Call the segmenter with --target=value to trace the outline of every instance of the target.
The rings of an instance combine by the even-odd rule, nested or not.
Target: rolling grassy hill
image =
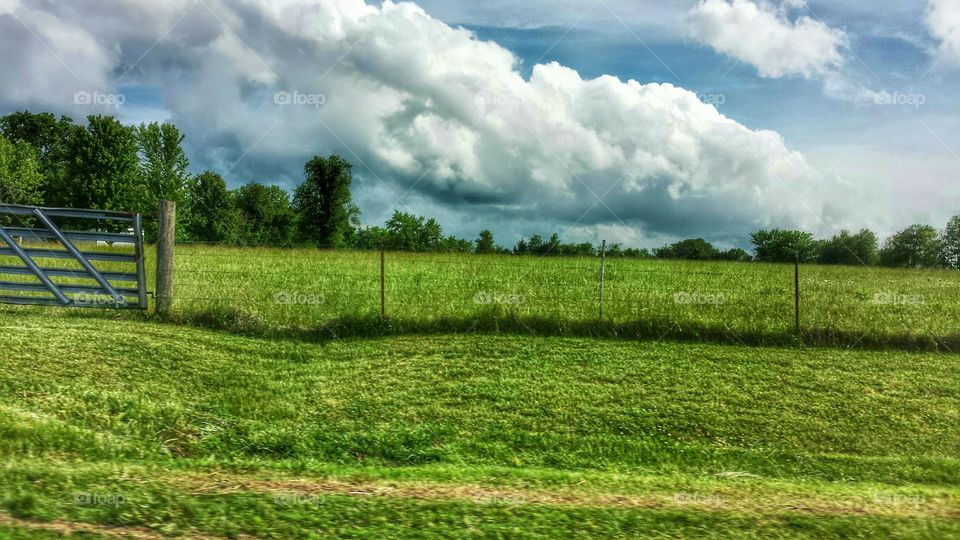
[[[883,352],[484,335],[411,336],[316,343],[248,337],[154,322],[126,314],[98,313],[82,316],[68,312],[5,308],[0,313],[0,535],[47,539],[72,530],[89,536],[296,537],[508,536],[512,537],[609,536],[786,537],[960,537],[960,366],[953,355]]]

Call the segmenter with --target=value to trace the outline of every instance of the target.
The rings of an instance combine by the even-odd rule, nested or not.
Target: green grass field
[[[802,334],[793,333],[793,266],[616,259],[606,261],[603,321],[598,320],[599,259],[390,253],[386,254],[386,321],[379,319],[379,253],[178,246],[175,313],[166,320],[133,311],[0,307],[0,538],[90,538],[531,537],[960,538],[960,364],[951,352],[960,350],[960,274],[953,272],[802,266]],[[120,271],[127,267],[101,263],[101,269]]]
[[[342,340],[320,343],[251,337],[155,322],[132,314],[3,308],[0,312],[0,537],[53,538],[71,532],[91,537],[159,538],[164,535],[196,537],[527,537],[859,537],[960,538],[960,365],[954,356],[930,353],[781,348],[571,338],[479,335],[415,336]]]
[[[542,335],[616,335],[627,337],[702,339],[735,343],[786,344],[794,339],[794,270],[793,266],[743,263],[608,259],[606,263],[603,322],[598,322],[599,259],[387,253],[386,258],[386,309],[393,331],[463,331],[487,329]],[[348,320],[362,320],[379,314],[379,254],[372,252],[321,252],[309,250],[247,250],[205,246],[180,246],[176,278],[178,312],[185,317],[220,310],[266,327],[311,329]],[[960,272],[841,267],[805,266],[801,268],[802,330],[808,344],[903,346],[960,351]]]
[[[380,260],[377,252],[237,248],[181,244],[177,249],[175,281],[177,319],[215,327],[295,334],[325,333],[330,336],[485,331],[564,336],[609,336],[710,341],[747,344],[794,344],[794,268],[790,265],[745,263],[612,259],[606,261],[603,318],[599,319],[599,259],[394,253],[386,254],[385,298],[389,324],[380,324]],[[960,271],[810,266],[801,267],[801,336],[806,344],[960,351]],[[100,262],[102,270],[129,271],[130,267]],[[47,260],[46,266],[77,266],[69,262]],[[15,264],[11,257],[0,257],[1,264]],[[148,283],[153,283],[152,265],[148,265]],[[68,283],[76,280],[57,278],[57,282]]]

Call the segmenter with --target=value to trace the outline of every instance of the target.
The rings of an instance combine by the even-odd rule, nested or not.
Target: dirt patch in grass
[[[310,504],[314,496],[382,497],[408,499],[460,501],[478,504],[491,504],[511,506],[539,505],[604,508],[686,510],[762,514],[798,513],[837,516],[876,516],[914,518],[960,518],[960,510],[954,501],[947,499],[897,497],[892,495],[879,499],[875,496],[852,497],[845,500],[828,495],[818,497],[812,494],[800,497],[795,494],[779,493],[772,490],[747,489],[739,492],[734,486],[709,492],[657,492],[646,495],[628,495],[583,491],[554,491],[511,489],[474,485],[460,485],[433,483],[368,482],[327,479],[254,479],[232,476],[215,475],[202,477],[192,476],[174,480],[179,487],[189,489],[194,494],[244,494],[249,493],[272,494],[277,504]]]
[[[62,520],[56,520],[44,522],[19,519],[0,512],[0,526],[26,530],[51,532],[68,537],[78,533],[93,534],[109,538],[118,538],[138,540],[164,540],[171,537],[142,527],[122,526],[110,526]],[[196,532],[189,532],[186,536],[192,539],[201,540],[221,540],[222,537],[216,537],[197,534]],[[236,537],[245,540],[257,540],[252,536]]]

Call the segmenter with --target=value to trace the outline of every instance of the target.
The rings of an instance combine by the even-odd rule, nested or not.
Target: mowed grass
[[[724,345],[485,335],[415,336],[331,341],[323,344],[255,338],[134,319],[128,315],[78,317],[68,312],[0,309],[0,526],[39,537],[78,524],[121,527],[129,533],[270,537],[412,537],[435,536],[554,537],[575,534],[592,537],[960,537],[960,365],[952,355],[819,349],[750,348]]]
[[[386,312],[393,332],[496,330],[542,335],[615,335],[630,337],[699,339],[735,343],[788,343],[795,337],[794,274],[793,265],[645,260],[611,258],[606,261],[602,320],[599,307],[600,258],[531,257],[387,253],[385,265]],[[380,306],[380,260],[377,252],[256,249],[188,245],[178,247],[176,282],[177,308],[181,316],[224,313],[272,328],[310,328],[378,317]],[[806,343],[853,346],[904,346],[960,352],[960,272],[804,265],[801,269],[801,331]],[[356,330],[341,327],[340,334]]]

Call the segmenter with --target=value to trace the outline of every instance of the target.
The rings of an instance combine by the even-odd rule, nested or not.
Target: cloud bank
[[[510,51],[432,18],[415,4],[389,2],[375,8],[358,0],[217,0],[146,3],[123,0],[106,5],[96,0],[34,3],[0,0],[0,39],[5,52],[0,68],[16,76],[0,79],[0,102],[37,108],[73,109],[74,114],[98,112],[73,103],[74,92],[114,92],[118,84],[157,85],[174,122],[186,132],[195,162],[237,176],[266,181],[279,170],[295,172],[314,153],[338,152],[353,162],[367,192],[359,197],[387,209],[417,198],[471,222],[528,221],[573,228],[578,231],[619,230],[650,237],[701,235],[716,239],[739,239],[756,227],[795,226],[818,230],[833,228],[849,190],[837,181],[823,179],[776,132],[750,129],[730,119],[686,90],[667,84],[646,84],[604,76],[588,80],[556,62],[534,66],[529,80],[521,76],[517,59]],[[768,74],[811,73],[838,64],[840,36],[812,21],[804,21],[767,35],[776,40],[768,53],[753,58]],[[725,18],[770,21],[767,12],[750,12],[741,1],[706,0],[700,9],[722,11]],[[814,40],[807,48],[790,54],[786,43],[800,35]],[[730,39],[718,30],[717,43]]]

